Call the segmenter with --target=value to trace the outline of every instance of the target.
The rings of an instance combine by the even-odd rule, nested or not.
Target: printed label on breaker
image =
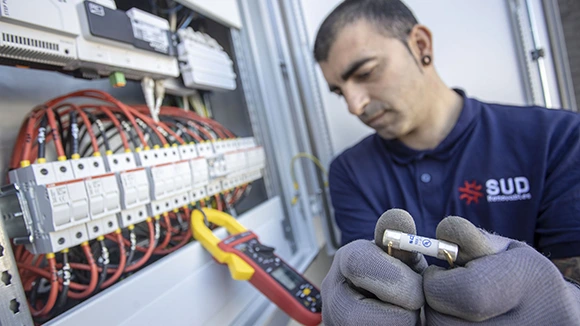
[[[123,185],[127,187],[133,187],[137,185],[136,178],[134,174],[132,173],[121,173],[121,177]]]
[[[63,186],[58,186],[49,188],[49,193],[50,199],[53,204],[66,204],[70,199],[67,186],[65,185]]]
[[[438,245],[436,240],[431,239],[409,234],[402,234],[400,242],[400,249],[408,251],[412,251],[414,252],[419,251],[425,254],[436,257],[438,252]]]
[[[91,197],[102,195],[104,191],[103,190],[103,185],[102,180],[97,179],[95,180],[91,180],[86,182],[86,183],[88,194]]]

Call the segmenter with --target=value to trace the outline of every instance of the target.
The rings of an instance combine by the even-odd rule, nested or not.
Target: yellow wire
[[[201,100],[199,94],[195,94],[197,95],[193,95],[188,98],[195,112],[199,115],[203,117],[208,117],[208,112],[205,106]]]
[[[295,173],[294,170],[294,164],[297,159],[301,158],[305,158],[309,159],[314,163],[316,164],[319,169],[323,172],[326,177],[326,179],[328,178],[328,174],[326,170],[317,157],[314,156],[308,153],[301,152],[292,157],[290,168],[290,172],[295,191],[299,190],[299,185],[296,179]],[[298,199],[296,195],[292,200],[292,204],[294,205],[297,201]],[[328,187],[328,181],[324,181],[324,187]]]

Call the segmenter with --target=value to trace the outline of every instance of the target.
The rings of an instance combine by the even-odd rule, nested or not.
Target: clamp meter
[[[318,325],[321,321],[321,298],[320,291],[311,283],[274,253],[274,248],[261,244],[254,233],[245,229],[240,223],[231,216],[218,210],[204,208],[203,211],[193,210],[191,217],[193,235],[212,255],[220,263],[227,264],[234,279],[239,280],[247,280],[282,310],[295,320],[306,325]],[[223,240],[218,239],[205,224],[204,217],[209,222],[225,227],[231,235]]]

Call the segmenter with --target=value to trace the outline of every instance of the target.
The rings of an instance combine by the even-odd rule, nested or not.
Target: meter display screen
[[[285,265],[281,265],[270,274],[285,287],[290,291],[303,282],[302,278],[295,272],[291,269]]]

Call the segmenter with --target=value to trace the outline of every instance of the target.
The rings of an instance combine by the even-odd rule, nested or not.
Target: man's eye
[[[362,80],[368,79],[370,76],[372,72],[372,70],[370,70],[370,71],[362,73],[357,75],[357,79]]]
[[[336,90],[332,92],[334,93],[338,96],[341,97],[343,96],[342,92],[340,90]]]

